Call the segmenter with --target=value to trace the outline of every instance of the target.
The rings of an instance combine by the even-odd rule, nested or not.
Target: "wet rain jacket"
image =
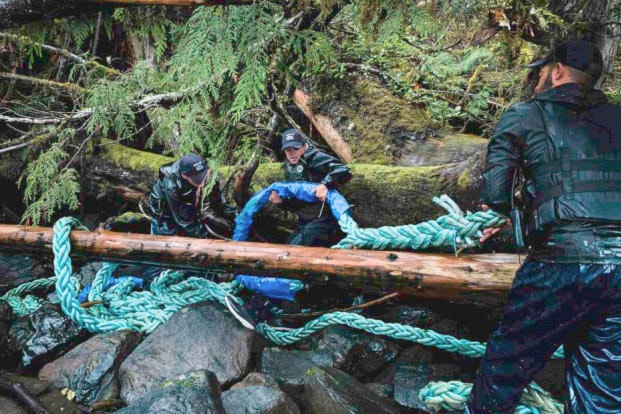
[[[200,238],[208,238],[208,232],[200,217],[207,212],[216,215],[223,215],[224,203],[218,181],[214,185],[211,192],[204,201],[202,213],[199,205],[195,207],[196,188],[190,185],[180,174],[178,161],[161,166],[159,173],[159,177],[153,187],[149,197],[150,209],[157,226],[161,229],[169,230],[177,235]]]
[[[298,215],[298,227],[287,243],[295,245],[329,247],[337,241],[339,227],[328,205],[322,206],[321,202],[310,203],[294,199],[285,199],[281,205],[283,209],[294,212]],[[338,159],[319,150],[308,142],[308,148],[295,166],[285,160],[285,175],[286,181],[306,181],[325,185],[330,189],[334,189],[339,185],[343,184],[351,179],[351,170]]]
[[[469,399],[466,414],[513,413],[524,389],[560,345],[564,345],[567,386],[565,412],[573,414],[609,414],[621,412],[621,246],[621,108],[609,103],[600,91],[585,92],[576,84],[566,84],[541,93],[531,101],[514,106],[504,114],[488,147],[487,166],[483,174],[484,184],[483,200],[495,210],[509,214],[513,172],[522,168],[530,198],[526,213],[530,234],[531,253],[517,272],[500,322],[491,336]]]
[[[561,262],[621,263],[621,107],[609,103],[603,92],[594,90],[585,94],[578,84],[565,84],[539,94],[532,101],[516,105],[504,114],[489,145],[487,167],[483,173],[484,185],[483,200],[495,210],[509,215],[511,186],[515,169],[521,169],[528,182],[527,187],[530,203],[526,216],[533,249],[533,257],[539,260]]]

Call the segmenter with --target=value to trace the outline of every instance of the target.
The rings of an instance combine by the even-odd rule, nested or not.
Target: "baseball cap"
[[[203,158],[196,154],[192,153],[193,154],[187,154],[180,158],[179,163],[179,172],[190,178],[193,182],[198,183],[202,183],[205,178],[209,169],[206,162]]]
[[[308,142],[306,138],[301,132],[296,129],[292,128],[285,131],[282,135],[282,145],[281,149],[284,151],[286,148],[290,148],[292,147],[298,149]]]
[[[574,41],[569,41],[562,43],[556,47],[546,56],[527,65],[530,68],[539,68],[549,63],[562,63],[589,74],[594,82],[598,80],[602,74],[603,70],[603,60],[602,55],[598,48],[593,44],[585,40],[578,40]]]

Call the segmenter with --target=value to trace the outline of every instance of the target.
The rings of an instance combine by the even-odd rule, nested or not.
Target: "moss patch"
[[[317,102],[320,107],[319,112],[328,114],[338,130],[351,147],[355,162],[379,164],[393,164],[392,141],[405,135],[424,130],[426,126],[435,126],[423,108],[415,106],[392,94],[378,82],[364,78],[353,78],[343,82],[335,93],[323,95],[325,91],[318,91],[313,94],[313,100]]]

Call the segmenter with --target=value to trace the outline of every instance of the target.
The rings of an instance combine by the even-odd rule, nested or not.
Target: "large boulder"
[[[307,371],[303,397],[304,411],[309,414],[318,413],[367,413],[371,414],[390,413],[400,413],[401,409],[391,400],[383,398],[372,392],[364,385],[348,374],[333,368],[317,368]]]
[[[75,392],[75,401],[88,405],[100,400],[109,400],[118,398],[120,390],[120,384],[118,378],[118,370],[120,365],[125,358],[133,349],[140,340],[140,333],[133,331],[120,331],[98,335],[81,344],[62,357],[44,366],[39,373],[39,378],[50,382],[59,389],[68,388]]]
[[[81,414],[83,412],[75,402],[69,400],[57,390],[48,383],[35,378],[22,376],[2,371],[2,380],[14,384],[19,384],[20,388],[25,391],[28,395],[35,398],[42,406],[46,408],[48,413],[54,414],[58,413],[67,414]],[[13,398],[9,398],[10,394],[6,392],[6,395],[0,395],[0,413],[5,414],[26,414],[34,411],[24,408],[24,404]]]
[[[197,371],[181,375],[174,379],[150,388],[148,392],[136,400],[129,406],[115,412],[119,414],[182,414],[226,414],[222,402],[219,383],[215,375],[208,371]]]
[[[331,367],[333,363],[332,355],[328,352],[323,351],[319,352],[294,350],[287,350],[279,348],[265,348],[261,356],[260,368],[262,373],[271,377],[275,378],[279,385],[288,393],[297,397],[302,391],[307,371],[316,367]]]
[[[299,408],[290,397],[277,387],[270,387],[258,385],[254,385],[224,392],[222,398],[224,407],[227,414],[300,414]]]
[[[121,397],[127,403],[132,403],[146,393],[156,384],[173,379],[179,375],[190,371],[209,370],[215,374],[221,385],[227,386],[241,379],[250,369],[251,360],[259,339],[255,332],[242,327],[234,317],[219,305],[210,303],[202,303],[181,310],[149,336],[127,357],[120,367]]]

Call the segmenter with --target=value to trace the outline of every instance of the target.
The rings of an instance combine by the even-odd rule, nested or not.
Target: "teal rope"
[[[151,286],[152,292],[133,292],[132,280],[124,280],[104,293],[103,288],[117,265],[105,262],[93,281],[89,301],[103,301],[84,310],[77,301],[78,282],[71,276],[71,266],[69,234],[72,228],[80,224],[75,218],[66,217],[58,220],[54,227],[53,241],[55,277],[24,284],[8,292],[1,299],[6,300],[18,312],[30,312],[36,306],[19,300],[20,295],[30,290],[48,287],[54,284],[63,310],[72,320],[92,332],[107,332],[122,329],[129,329],[150,333],[180,309],[193,303],[209,300],[224,304],[224,298],[228,296],[241,303],[234,295],[243,287],[237,282],[219,284],[200,278],[183,279],[183,273],[166,270],[156,277]],[[323,315],[300,328],[286,331],[280,330],[263,323],[258,324],[256,330],[277,345],[290,345],[331,325],[340,324],[378,335],[414,342],[471,357],[483,356],[486,344],[480,342],[461,339],[420,328],[367,318],[354,313],[334,312]],[[447,385],[429,386],[421,391],[421,400],[429,399],[429,406],[447,404],[445,408],[464,403],[471,386],[451,382]],[[538,410],[539,405],[555,410],[559,403],[547,401],[541,393],[526,392],[531,396],[530,407],[520,408],[519,413],[557,413],[553,411]],[[562,349],[558,349],[552,358],[563,358]],[[441,394],[443,403],[438,402]],[[41,300],[35,300],[40,307]]]
[[[419,391],[419,398],[426,406],[435,411],[445,410],[454,411],[464,411],[467,401],[472,389],[472,384],[459,381],[450,381],[446,382],[431,382]],[[563,414],[564,408],[562,404],[552,398],[550,394],[545,391],[535,383],[531,383],[523,392],[520,402],[515,412],[517,414]]]
[[[478,240],[482,235],[482,230],[491,227],[500,227],[506,223],[506,218],[490,210],[464,214],[454,201],[447,194],[440,197],[434,197],[432,201],[447,210],[449,214],[440,217],[435,220],[431,220],[414,225],[394,226],[386,226],[378,228],[361,229],[351,216],[345,214],[340,217],[339,222],[340,228],[348,235],[333,248],[342,248],[391,249],[405,249],[418,250],[433,247],[452,247],[456,250],[460,248],[479,246]]]

